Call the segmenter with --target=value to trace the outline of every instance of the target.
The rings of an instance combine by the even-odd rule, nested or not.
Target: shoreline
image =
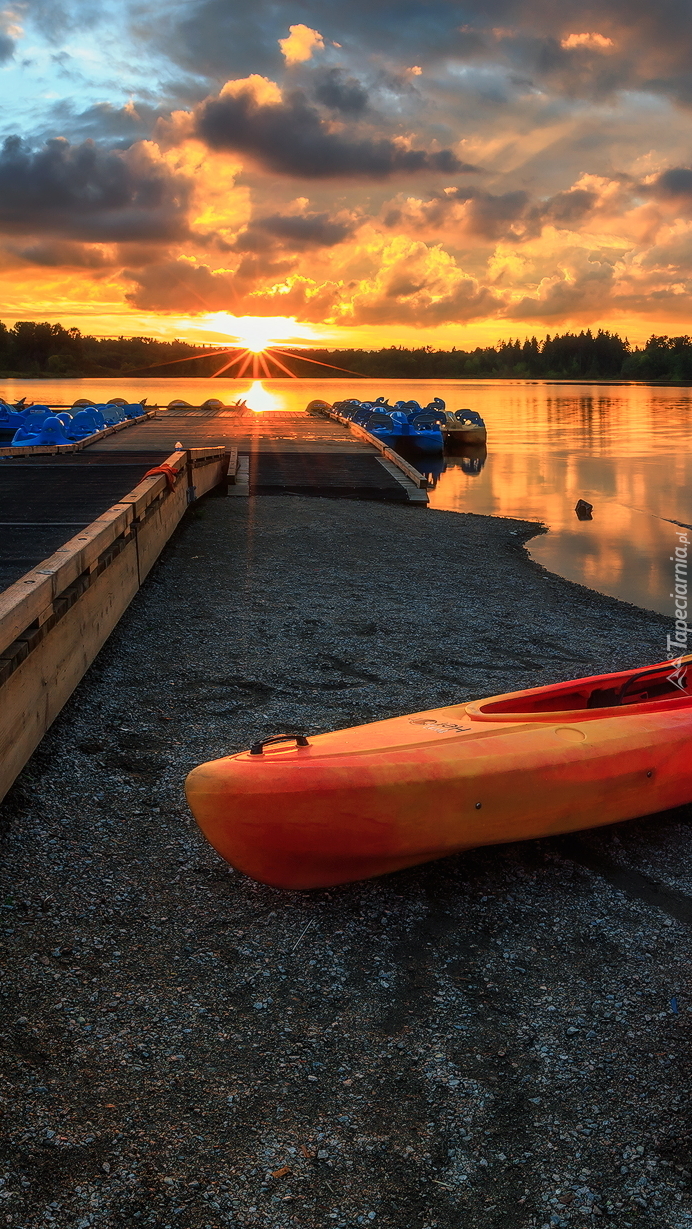
[[[577,385],[603,385],[628,387],[681,388],[692,387],[692,380],[643,380],[603,377],[587,378],[549,377],[508,375],[448,376],[412,376],[364,375],[358,371],[328,376],[320,375],[302,375],[293,379],[316,381],[327,378],[331,381],[365,380],[407,384],[418,383],[482,383],[495,381],[500,383]],[[149,375],[133,372],[128,374],[116,373],[97,375],[65,375],[50,373],[40,373],[25,377],[19,374],[4,375],[0,372],[0,382],[27,383],[53,381],[63,382],[88,381],[111,381],[121,383],[146,380],[168,380],[187,383],[198,380],[209,384],[216,376],[188,376],[157,374]],[[275,382],[288,383],[289,377],[261,377],[259,379],[262,384]],[[227,384],[237,379],[241,383],[251,381],[256,377],[244,376],[223,377]]]
[[[597,1206],[620,1222],[675,1226],[692,1211],[686,1168],[685,1099],[679,1095],[691,989],[691,930],[674,912],[679,897],[692,897],[692,867],[687,851],[692,808],[562,838],[485,848],[379,879],[321,892],[280,892],[232,872],[204,842],[184,804],[181,785],[188,768],[284,728],[325,729],[660,659],[670,620],[550,574],[523,549],[541,530],[539,523],[430,509],[432,520],[404,506],[286,496],[209,498],[188,514],[120,623],[0,809],[5,825],[9,1047],[8,1205],[18,1224],[35,1224],[56,1200],[64,1223],[96,1209],[97,1222],[168,1223],[179,1206],[190,1229],[244,1225],[357,1226],[359,1216],[394,1229],[458,1229],[460,1216],[483,1229],[541,1224],[550,1207]],[[658,884],[658,905],[647,900],[639,881]],[[650,1212],[635,1202],[645,1176]]]

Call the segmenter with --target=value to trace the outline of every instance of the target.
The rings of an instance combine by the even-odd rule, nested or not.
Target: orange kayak
[[[187,801],[207,840],[230,864],[260,882],[288,889],[318,888],[379,875],[483,845],[540,837],[615,823],[692,801],[692,695],[685,665],[669,663],[533,689],[314,736],[277,736],[240,753],[195,767],[186,780]]]

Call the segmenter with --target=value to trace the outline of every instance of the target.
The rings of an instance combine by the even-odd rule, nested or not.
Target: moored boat
[[[440,427],[433,417],[426,415],[422,412],[408,417],[401,411],[394,411],[387,413],[376,411],[360,418],[355,413],[352,420],[358,423],[382,442],[402,452],[408,449],[415,454],[439,454],[443,452],[444,440]]]
[[[444,430],[447,443],[457,445],[471,445],[484,444],[487,440],[487,430],[484,420],[477,412],[467,409],[462,409],[455,412],[445,410],[445,419]]]
[[[669,663],[527,690],[314,736],[276,736],[254,745],[252,749],[198,766],[186,779],[188,805],[208,840],[228,862],[256,880],[281,888],[300,889],[322,887],[379,875],[478,846],[546,836],[614,823],[692,801],[692,697],[685,665]]]

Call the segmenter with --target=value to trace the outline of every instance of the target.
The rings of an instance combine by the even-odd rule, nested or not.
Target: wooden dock
[[[143,478],[128,492],[131,465],[120,470],[120,497],[76,533],[58,520],[74,514],[77,527],[91,512],[85,507],[68,514],[50,505],[52,521],[5,526],[28,535],[30,552],[42,547],[46,534],[56,534],[61,545],[0,592],[0,799],[4,796],[125,611],[191,502],[224,481],[231,457],[223,446],[175,451],[165,459],[168,471]],[[31,477],[34,487],[43,488],[52,470],[36,459]],[[76,490],[85,496],[78,478],[86,473],[86,467],[76,465],[70,472]],[[92,507],[107,500],[108,482],[101,493],[87,492]],[[11,464],[1,471],[0,484],[11,478]],[[136,467],[139,478],[151,467],[140,462]],[[104,477],[99,468],[89,467],[90,476]]]
[[[365,432],[359,435],[342,422],[300,413],[250,413],[237,410],[188,407],[153,412],[132,424],[132,429],[108,430],[77,447],[4,449],[0,472],[0,799],[4,796],[128,606],[190,504],[216,487],[239,496],[304,495],[427,505],[426,480]],[[163,465],[165,471],[144,476]]]
[[[155,417],[157,411],[155,407],[149,407],[141,418],[129,419],[104,428],[100,431],[82,440],[66,444],[37,445],[29,445],[14,447],[7,443],[0,443],[0,459],[15,459],[20,456],[34,456],[39,455],[50,456],[67,455],[79,452],[112,435],[140,424],[144,421]],[[61,407],[67,409],[70,407]]]
[[[251,494],[302,494],[326,497],[371,499],[427,505],[426,479],[363,430],[358,436],[339,420],[297,412],[276,412],[256,413],[225,408],[213,410],[191,407],[158,411],[155,418],[142,424],[136,438],[150,450],[170,451],[178,442],[184,446],[223,442],[237,448],[241,466],[239,492]],[[115,435],[96,443],[93,452],[113,454],[132,448],[132,436]]]

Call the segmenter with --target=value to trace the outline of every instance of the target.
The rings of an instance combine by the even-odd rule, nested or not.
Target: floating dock
[[[366,432],[355,433],[336,419],[299,412],[273,412],[259,413],[227,408],[213,410],[190,407],[160,411],[154,420],[141,425],[136,437],[152,450],[169,451],[180,441],[185,448],[225,438],[237,449],[240,461],[239,489],[251,494],[299,494],[329,497],[380,500],[427,505],[426,479]],[[132,447],[131,436],[115,435],[96,444],[96,452],[106,454],[120,453]]]
[[[4,796],[128,606],[190,504],[215,488],[242,496],[280,494],[427,504],[426,479],[362,431],[359,436],[339,422],[305,413],[255,413],[233,408],[180,407],[152,411],[128,430],[109,429],[78,445],[3,450],[0,465],[0,799]]]

